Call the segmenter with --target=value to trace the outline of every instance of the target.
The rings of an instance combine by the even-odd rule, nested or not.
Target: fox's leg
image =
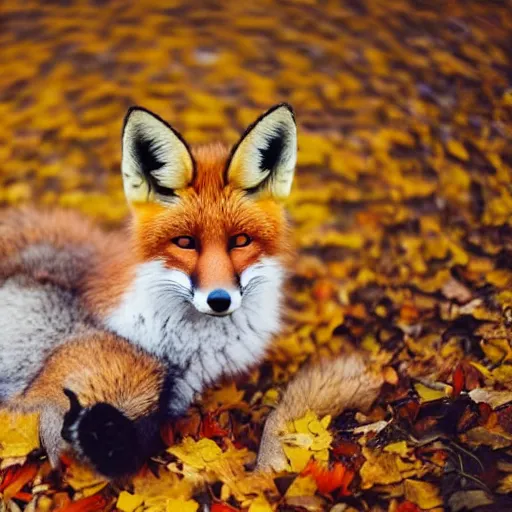
[[[63,424],[63,416],[56,408],[51,406],[49,407],[44,407],[40,414],[40,424],[39,428],[41,440],[44,447],[47,452],[50,463],[53,468],[58,468],[60,465],[60,456],[67,446],[61,435]]]

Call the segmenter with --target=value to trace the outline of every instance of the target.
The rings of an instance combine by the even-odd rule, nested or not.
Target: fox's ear
[[[286,104],[281,104],[273,107],[251,125],[234,148],[227,169],[227,181],[234,186],[253,193],[266,193],[276,198],[283,198],[289,195],[294,174],[297,156],[297,130],[292,108]]]
[[[176,191],[188,186],[193,179],[194,164],[190,151],[183,139],[173,128],[156,115],[140,107],[131,107],[127,113],[124,124],[122,140],[122,171],[125,194],[129,203],[153,202],[170,203],[176,196]]]

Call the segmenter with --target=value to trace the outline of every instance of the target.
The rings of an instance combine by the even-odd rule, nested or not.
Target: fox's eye
[[[244,233],[242,233],[237,235],[233,236],[229,239],[229,249],[245,247],[249,245],[252,241],[251,237]]]
[[[174,244],[183,249],[195,249],[196,247],[196,242],[194,238],[190,236],[178,236],[180,237],[176,237],[171,240]]]

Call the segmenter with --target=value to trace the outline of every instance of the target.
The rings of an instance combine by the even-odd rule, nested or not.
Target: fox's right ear
[[[159,202],[165,204],[172,202],[177,196],[176,191],[187,187],[193,179],[194,167],[194,162],[189,149],[180,134],[158,116],[140,107],[131,107],[128,112],[125,119],[122,138],[122,171],[125,194],[129,203]]]

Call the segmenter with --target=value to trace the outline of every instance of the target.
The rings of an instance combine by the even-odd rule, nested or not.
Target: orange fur
[[[51,354],[42,370],[25,392],[12,398],[9,405],[18,409],[35,410],[48,405],[54,406],[64,414],[69,409],[69,402],[62,389],[69,388],[76,394],[83,407],[89,407],[99,402],[109,403],[131,419],[141,418],[157,410],[159,397],[165,377],[165,366],[156,359],[150,356],[123,339],[110,333],[93,331],[68,340]]]

